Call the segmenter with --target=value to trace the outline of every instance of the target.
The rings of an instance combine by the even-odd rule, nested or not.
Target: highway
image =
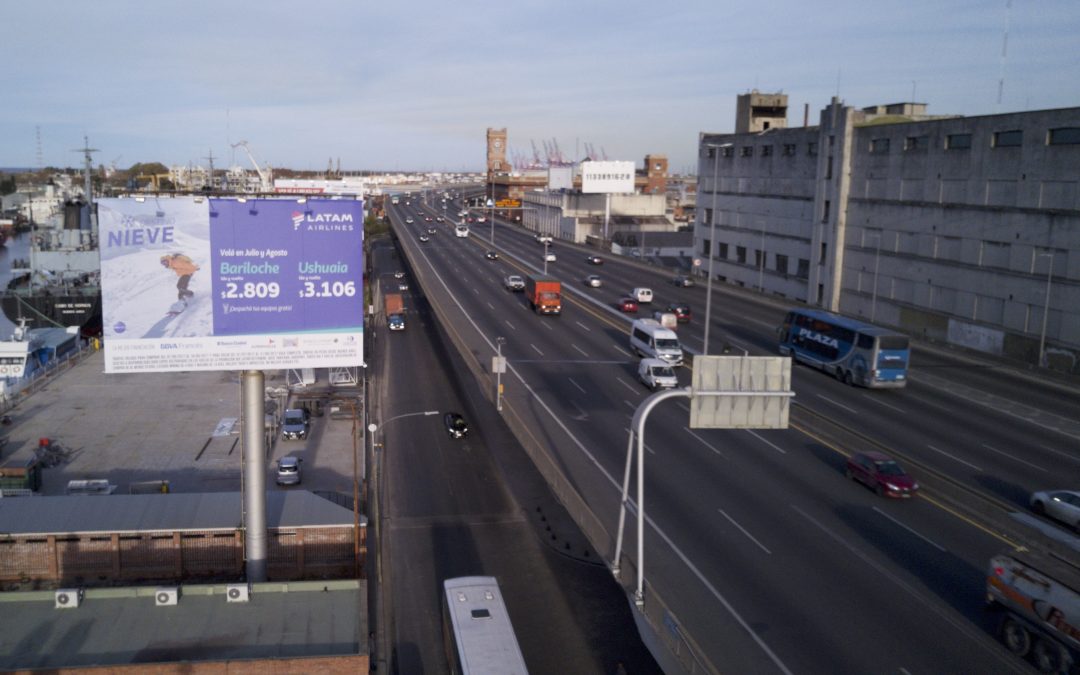
[[[909,387],[901,390],[873,391],[845,386],[823,373],[798,366],[794,371],[795,408],[787,431],[690,430],[686,403],[665,403],[651,415],[646,432],[646,606],[654,596],[669,608],[663,623],[691,641],[721,672],[1027,672],[1030,667],[996,642],[992,621],[982,610],[984,568],[989,556],[1039,528],[1070,544],[1077,540],[1059,529],[1025,514],[1030,491],[1057,487],[1080,474],[1080,397],[1072,390],[939,349],[915,349]],[[676,301],[691,304],[695,319],[678,329],[681,341],[693,351],[702,351],[705,288],[675,288],[667,274],[606,255],[604,265],[587,265],[585,248],[554,242],[548,273],[564,281],[564,315],[556,318],[533,315],[521,294],[505,291],[502,277],[542,270],[542,246],[520,227],[498,224],[474,225],[470,238],[455,238],[448,225],[423,220],[437,213],[414,204],[391,209],[395,230],[414,265],[413,275],[476,371],[487,372],[498,335],[509,362],[503,416],[515,429],[524,428],[579,496],[613,542],[630,417],[650,392],[635,379],[636,360],[626,348],[629,319],[613,309],[612,302],[635,285],[654,289],[654,308]],[[783,300],[721,285],[713,288],[711,354],[725,346],[754,355],[776,354],[776,330],[787,307]],[[909,501],[889,501],[844,478],[845,454],[868,446],[894,455],[926,486],[921,496]],[[581,283],[586,274],[600,274],[604,285],[596,290]],[[431,226],[438,231],[425,244],[418,239]],[[498,261],[483,257],[489,248],[500,252]],[[679,381],[690,383],[685,367]]]

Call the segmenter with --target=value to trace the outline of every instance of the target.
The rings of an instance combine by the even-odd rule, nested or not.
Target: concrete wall
[[[724,281],[874,320],[919,334],[1030,361],[1037,360],[1051,260],[1053,268],[1046,321],[1046,352],[1053,367],[1080,373],[1080,169],[1080,143],[1049,143],[1051,129],[1080,128],[1080,107],[979,117],[883,123],[835,101],[822,112],[820,126],[753,134],[701,134],[699,140],[699,189],[694,248],[703,259],[710,228],[710,210],[715,208],[716,246],[715,274]],[[1020,145],[1003,145],[1013,131],[1020,131]],[[709,154],[708,145],[730,145],[715,157]],[[787,257],[787,273],[777,269],[777,255]],[[958,148],[956,142],[970,139],[970,147]],[[764,266],[757,253],[764,248]]]

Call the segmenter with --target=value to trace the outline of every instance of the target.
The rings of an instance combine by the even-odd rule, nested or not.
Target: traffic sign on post
[[[791,391],[791,358],[777,356],[761,357],[739,356],[695,356],[691,392],[691,428],[788,428]]]

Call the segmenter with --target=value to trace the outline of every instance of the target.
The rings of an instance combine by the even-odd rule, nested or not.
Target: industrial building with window
[[[1080,107],[973,117],[927,115],[925,103],[902,103],[855,110],[836,98],[821,112],[818,126],[787,127],[787,95],[754,92],[738,97],[735,134],[700,133],[695,251],[702,257],[701,273],[711,268],[715,279],[905,330],[913,336],[942,341],[1080,374]]]

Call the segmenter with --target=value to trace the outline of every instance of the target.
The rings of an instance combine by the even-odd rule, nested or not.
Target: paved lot
[[[103,373],[103,353],[98,351],[11,410],[11,424],[3,429],[9,442],[0,450],[0,464],[31,458],[42,437],[73,452],[71,460],[57,467],[44,469],[41,495],[64,495],[69,480],[106,479],[118,493],[126,493],[135,482],[168,480],[172,491],[193,492],[236,491],[241,485],[242,445],[240,441],[240,373],[200,372],[108,375]],[[268,473],[274,459],[292,453],[305,459],[302,489],[338,491],[351,494],[353,470],[351,419],[337,419],[324,407],[325,414],[314,416],[308,441],[274,441],[268,449]],[[269,397],[266,413],[273,413],[279,403],[325,391],[325,371],[317,371],[322,382],[288,393],[285,370],[264,373]],[[270,489],[279,489],[269,476]]]

